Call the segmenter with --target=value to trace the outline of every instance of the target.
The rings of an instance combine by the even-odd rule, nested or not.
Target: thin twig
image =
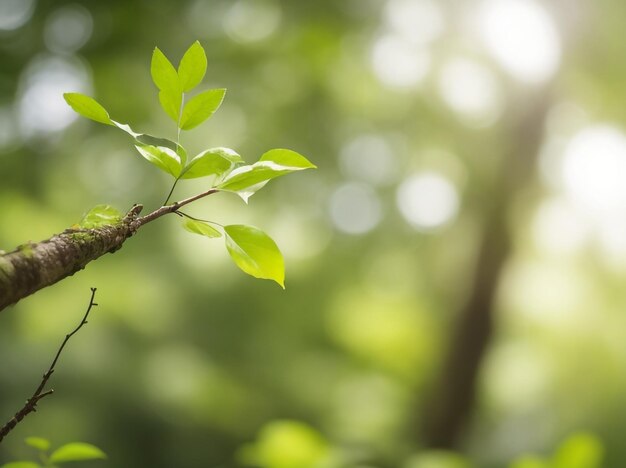
[[[91,298],[87,309],[81,321],[75,329],[70,333],[66,335],[53,360],[49,368],[43,375],[41,382],[31,397],[26,402],[22,408],[0,429],[0,442],[15,428],[17,424],[29,414],[36,411],[36,407],[39,401],[45,397],[52,394],[55,390],[51,389],[44,391],[45,386],[53,373],[56,365],[64,348],[71,337],[79,331],[87,322],[88,317],[93,307],[99,305],[94,302],[96,292],[96,288],[91,288]]]
[[[175,212],[180,208],[199,199],[218,192],[220,190],[212,188],[204,192],[180,201],[172,203],[173,204],[163,206],[147,215],[140,217],[135,221],[136,225],[135,229],[137,229],[141,226],[150,222],[167,214]]]

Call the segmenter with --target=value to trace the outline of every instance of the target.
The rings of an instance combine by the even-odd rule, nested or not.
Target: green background
[[[231,262],[220,239],[207,239],[184,232],[177,217],[169,216],[143,228],[114,255],[106,255],[79,273],[0,313],[0,419],[8,419],[31,394],[63,336],[79,321],[94,286],[99,305],[86,327],[72,339],[51,381],[55,392],[1,444],[0,462],[31,456],[21,439],[33,435],[50,438],[56,446],[75,439],[96,444],[110,456],[105,465],[124,467],[365,467],[439,468],[467,466],[462,459],[426,451],[423,421],[440,396],[437,385],[448,347],[455,345],[454,328],[472,291],[490,291],[496,326],[480,366],[471,421],[464,425],[457,450],[476,467],[501,467],[529,452],[546,457],[573,433],[593,433],[605,448],[605,467],[625,466],[626,287],[626,161],[626,43],[623,26],[626,4],[619,1],[531,2],[558,35],[556,70],[530,82],[491,53],[474,18],[485,7],[482,2],[371,0],[86,1],[0,0],[0,247],[7,251],[24,242],[41,240],[77,222],[94,204],[109,203],[123,211],[140,202],[149,210],[157,208],[170,188],[167,176],[141,159],[121,132],[75,116],[62,100],[62,92],[81,92],[98,98],[114,119],[131,124],[135,130],[175,139],[175,126],[161,110],[148,68],[156,45],[176,64],[192,41],[201,41],[210,62],[202,89],[228,87],[225,103],[209,121],[181,137],[190,154],[218,145],[233,148],[250,163],[270,148],[292,148],[319,167],[272,181],[246,204],[231,194],[218,194],[194,204],[189,213],[225,224],[253,224],[273,236],[286,260],[286,289],[244,275]],[[580,434],[550,466],[574,468],[574,459],[600,456],[596,440]],[[547,49],[540,23],[508,57],[541,56]],[[501,265],[490,289],[475,266],[481,253]],[[173,198],[180,199],[205,190],[202,179],[181,182]],[[434,184],[409,185],[423,175]],[[519,467],[546,466],[530,460]],[[579,466],[601,466],[592,460]]]

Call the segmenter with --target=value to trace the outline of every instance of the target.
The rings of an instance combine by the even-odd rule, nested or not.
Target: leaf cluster
[[[206,73],[207,65],[206,53],[197,40],[185,52],[176,69],[160,49],[155,48],[152,57],[150,70],[153,81],[157,88],[160,105],[168,116],[177,124],[177,141],[136,132],[127,124],[112,119],[106,109],[93,98],[79,93],[65,93],[64,98],[74,111],[86,118],[118,128],[130,136],[137,151],[144,159],[175,179],[170,194],[180,180],[207,178],[207,190],[235,193],[247,203],[250,197],[273,179],[294,172],[317,167],[303,156],[289,149],[273,149],[266,152],[254,164],[247,164],[235,150],[223,147],[209,148],[201,151],[189,160],[187,151],[180,142],[180,131],[195,128],[214,114],[222,103],[227,89],[220,88],[202,91],[187,100],[185,96],[201,83]],[[255,277],[274,280],[284,288],[284,262],[279,249],[271,238],[255,227],[239,225],[223,226],[213,222],[194,218],[182,212],[176,212],[186,218],[182,227],[190,232],[210,238],[224,237],[227,250],[237,266],[245,272]],[[112,224],[119,219],[119,213],[107,205],[102,205],[93,209],[81,223],[81,227],[94,227],[102,223]]]

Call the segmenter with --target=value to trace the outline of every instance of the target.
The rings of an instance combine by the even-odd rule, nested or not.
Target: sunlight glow
[[[22,26],[28,22],[34,12],[35,0],[0,0],[0,31],[12,31]]]
[[[537,348],[526,342],[520,341],[498,346],[490,356],[485,366],[485,386],[491,402],[507,410],[528,411],[544,397],[550,384],[551,370],[545,355]]]
[[[535,216],[533,224],[533,232],[535,241],[539,248],[549,253],[566,255],[575,253],[583,247],[589,236],[589,227],[585,219],[568,200],[559,198],[544,201],[540,206]]]
[[[624,216],[626,212],[626,135],[618,128],[608,125],[598,125],[585,128],[574,136],[566,147],[562,165],[562,175],[565,190],[572,198],[579,203],[591,214]]]
[[[91,36],[93,25],[93,20],[90,11],[80,5],[73,4],[62,7],[55,11],[47,18],[44,31],[44,39],[47,47],[52,51],[58,53],[71,53],[81,48],[88,41]]]
[[[411,176],[402,183],[397,191],[397,205],[404,218],[417,230],[426,231],[434,229],[446,224],[454,218],[459,208],[459,198],[456,188],[448,179],[436,172],[426,171]]]
[[[413,44],[426,44],[436,39],[442,34],[444,27],[444,16],[440,6],[432,0],[389,0],[386,5],[385,10],[385,17],[390,27],[404,38]]]
[[[470,125],[476,127],[483,127],[493,124],[501,114],[503,105],[497,82],[492,72],[487,68],[472,60],[463,58],[455,58],[444,65],[439,78],[439,91],[444,101]]]
[[[21,79],[22,92],[18,103],[20,128],[24,136],[32,137],[39,133],[53,133],[63,130],[77,118],[77,114],[67,105],[63,98],[63,93],[69,90],[77,92],[88,93],[90,86],[90,80],[87,72],[79,61],[52,56],[33,59]]]
[[[547,10],[541,4],[534,0],[485,0],[479,11],[477,26],[488,50],[504,69],[516,78],[527,83],[540,83],[546,81],[553,76],[559,66],[561,51],[561,42],[554,22]]]
[[[398,35],[388,34],[378,38],[372,48],[371,59],[373,70],[377,78],[385,85],[391,88],[405,89],[414,87],[425,78],[430,68],[431,60],[429,51],[422,47],[417,47]]]
[[[506,298],[505,310],[509,310],[515,318],[524,322],[545,326],[550,328],[557,327],[570,330],[583,329],[588,325],[588,320],[594,316],[596,302],[588,279],[583,272],[561,262],[550,263],[535,261],[527,261],[514,263],[506,273],[503,283],[503,292],[502,297]]]
[[[381,205],[378,197],[374,191],[368,186],[364,184],[354,183],[348,183],[341,186],[332,194],[330,202],[330,212],[331,218],[334,224],[339,230],[349,234],[363,234],[373,229],[380,222],[382,215]]]
[[[396,178],[398,171],[397,161],[388,141],[382,136],[371,134],[364,134],[357,137],[350,141],[342,148],[340,156],[340,162],[342,170],[347,177],[353,178],[374,185],[383,185],[391,183]]]
[[[224,25],[225,31],[233,40],[244,43],[249,43],[261,41],[272,35],[276,31],[279,26],[281,21],[282,11],[279,5],[272,1],[260,1],[250,2],[239,0],[232,5],[226,14]]]

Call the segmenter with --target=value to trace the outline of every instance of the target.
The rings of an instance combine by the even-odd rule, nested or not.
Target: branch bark
[[[174,212],[183,206],[217,192],[215,188],[186,199],[161,207],[145,216],[139,217],[143,205],[134,205],[119,223],[94,229],[68,229],[41,242],[24,244],[12,251],[0,255],[0,311],[24,298],[81,270],[89,263],[107,253],[112,253],[120,249],[126,240],[135,234],[140,227],[165,215]]]

